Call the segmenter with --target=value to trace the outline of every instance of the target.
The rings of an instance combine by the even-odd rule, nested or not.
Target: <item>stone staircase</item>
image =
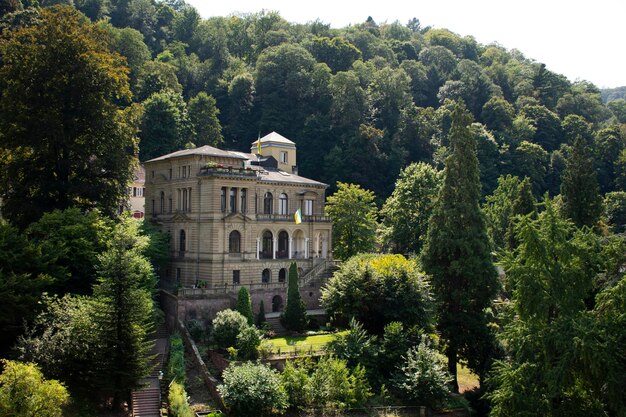
[[[164,325],[161,325],[152,336],[155,344],[150,355],[154,355],[151,364],[152,371],[149,376],[140,382],[143,387],[137,390],[131,392],[132,417],[161,417],[160,411],[164,404],[165,398],[162,398],[162,382],[159,378],[160,373],[164,371],[164,368],[167,361],[169,350],[169,336]]]

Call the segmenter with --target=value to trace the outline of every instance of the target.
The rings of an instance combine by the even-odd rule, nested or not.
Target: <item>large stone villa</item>
[[[290,262],[296,262],[300,273],[301,294],[309,308],[317,308],[320,288],[332,267],[331,220],[323,215],[326,184],[297,175],[296,144],[274,132],[252,143],[250,153],[227,151],[208,146],[174,152],[145,162],[145,211],[147,219],[170,235],[170,264],[160,275],[166,297],[163,301],[168,314],[183,320],[194,318],[211,319],[217,311],[233,306],[240,286],[249,287],[255,313],[263,299],[266,313],[281,311],[286,298],[287,275]],[[302,218],[297,223],[295,214],[299,210]]]

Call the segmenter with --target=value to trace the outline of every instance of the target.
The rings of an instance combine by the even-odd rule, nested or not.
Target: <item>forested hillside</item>
[[[448,134],[452,101],[463,99],[476,121],[483,197],[494,191],[499,176],[506,174],[530,177],[534,195],[559,194],[562,170],[575,138],[581,137],[591,146],[602,193],[616,190],[626,174],[625,137],[626,107],[621,99],[604,105],[599,88],[585,81],[573,83],[516,50],[508,50],[498,45],[481,45],[471,37],[462,37],[444,29],[423,28],[415,17],[407,23],[376,23],[371,17],[361,24],[338,29],[314,20],[307,24],[291,24],[272,11],[202,19],[194,8],[179,0],[74,0],[74,6],[108,32],[110,47],[127,58],[133,101],[143,106],[140,136],[140,160],[144,160],[188,146],[206,144],[245,151],[258,136],[275,130],[298,143],[300,174],[335,185],[337,181],[356,183],[375,192],[379,204],[390,195],[400,170],[411,162],[424,161],[440,169],[448,151]],[[32,1],[4,0],[1,7],[3,29],[36,23],[39,11],[28,7]],[[42,0],[42,7],[73,0]]]

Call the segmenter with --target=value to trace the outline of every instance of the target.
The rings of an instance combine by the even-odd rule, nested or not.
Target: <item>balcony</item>
[[[252,169],[241,168],[225,167],[202,167],[199,174],[200,176],[221,177],[255,178],[257,175],[257,171]]]
[[[279,214],[256,214],[256,220],[259,221],[285,222],[295,222],[294,214],[289,214],[285,215]],[[302,215],[302,223],[312,222],[321,223],[319,222],[327,223],[331,223],[331,218],[326,216]]]

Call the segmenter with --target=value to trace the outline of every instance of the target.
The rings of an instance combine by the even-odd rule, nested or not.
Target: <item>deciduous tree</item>
[[[132,171],[137,144],[136,139],[138,112],[134,106],[123,108],[118,104],[129,101],[128,70],[121,55],[109,52],[107,34],[74,9],[65,5],[41,10],[41,23],[8,32],[7,37],[0,41],[0,53],[3,63],[0,72],[0,146],[3,154],[0,170],[3,215],[22,228],[39,218],[46,211],[77,206],[85,208],[99,207],[106,215],[113,215],[132,178]]]
[[[374,249],[375,242],[376,220],[376,205],[374,201],[374,193],[364,189],[357,185],[337,182],[338,191],[328,198],[325,209],[327,215],[333,219],[333,252],[335,257],[339,259],[346,259],[356,254],[370,251]]]

